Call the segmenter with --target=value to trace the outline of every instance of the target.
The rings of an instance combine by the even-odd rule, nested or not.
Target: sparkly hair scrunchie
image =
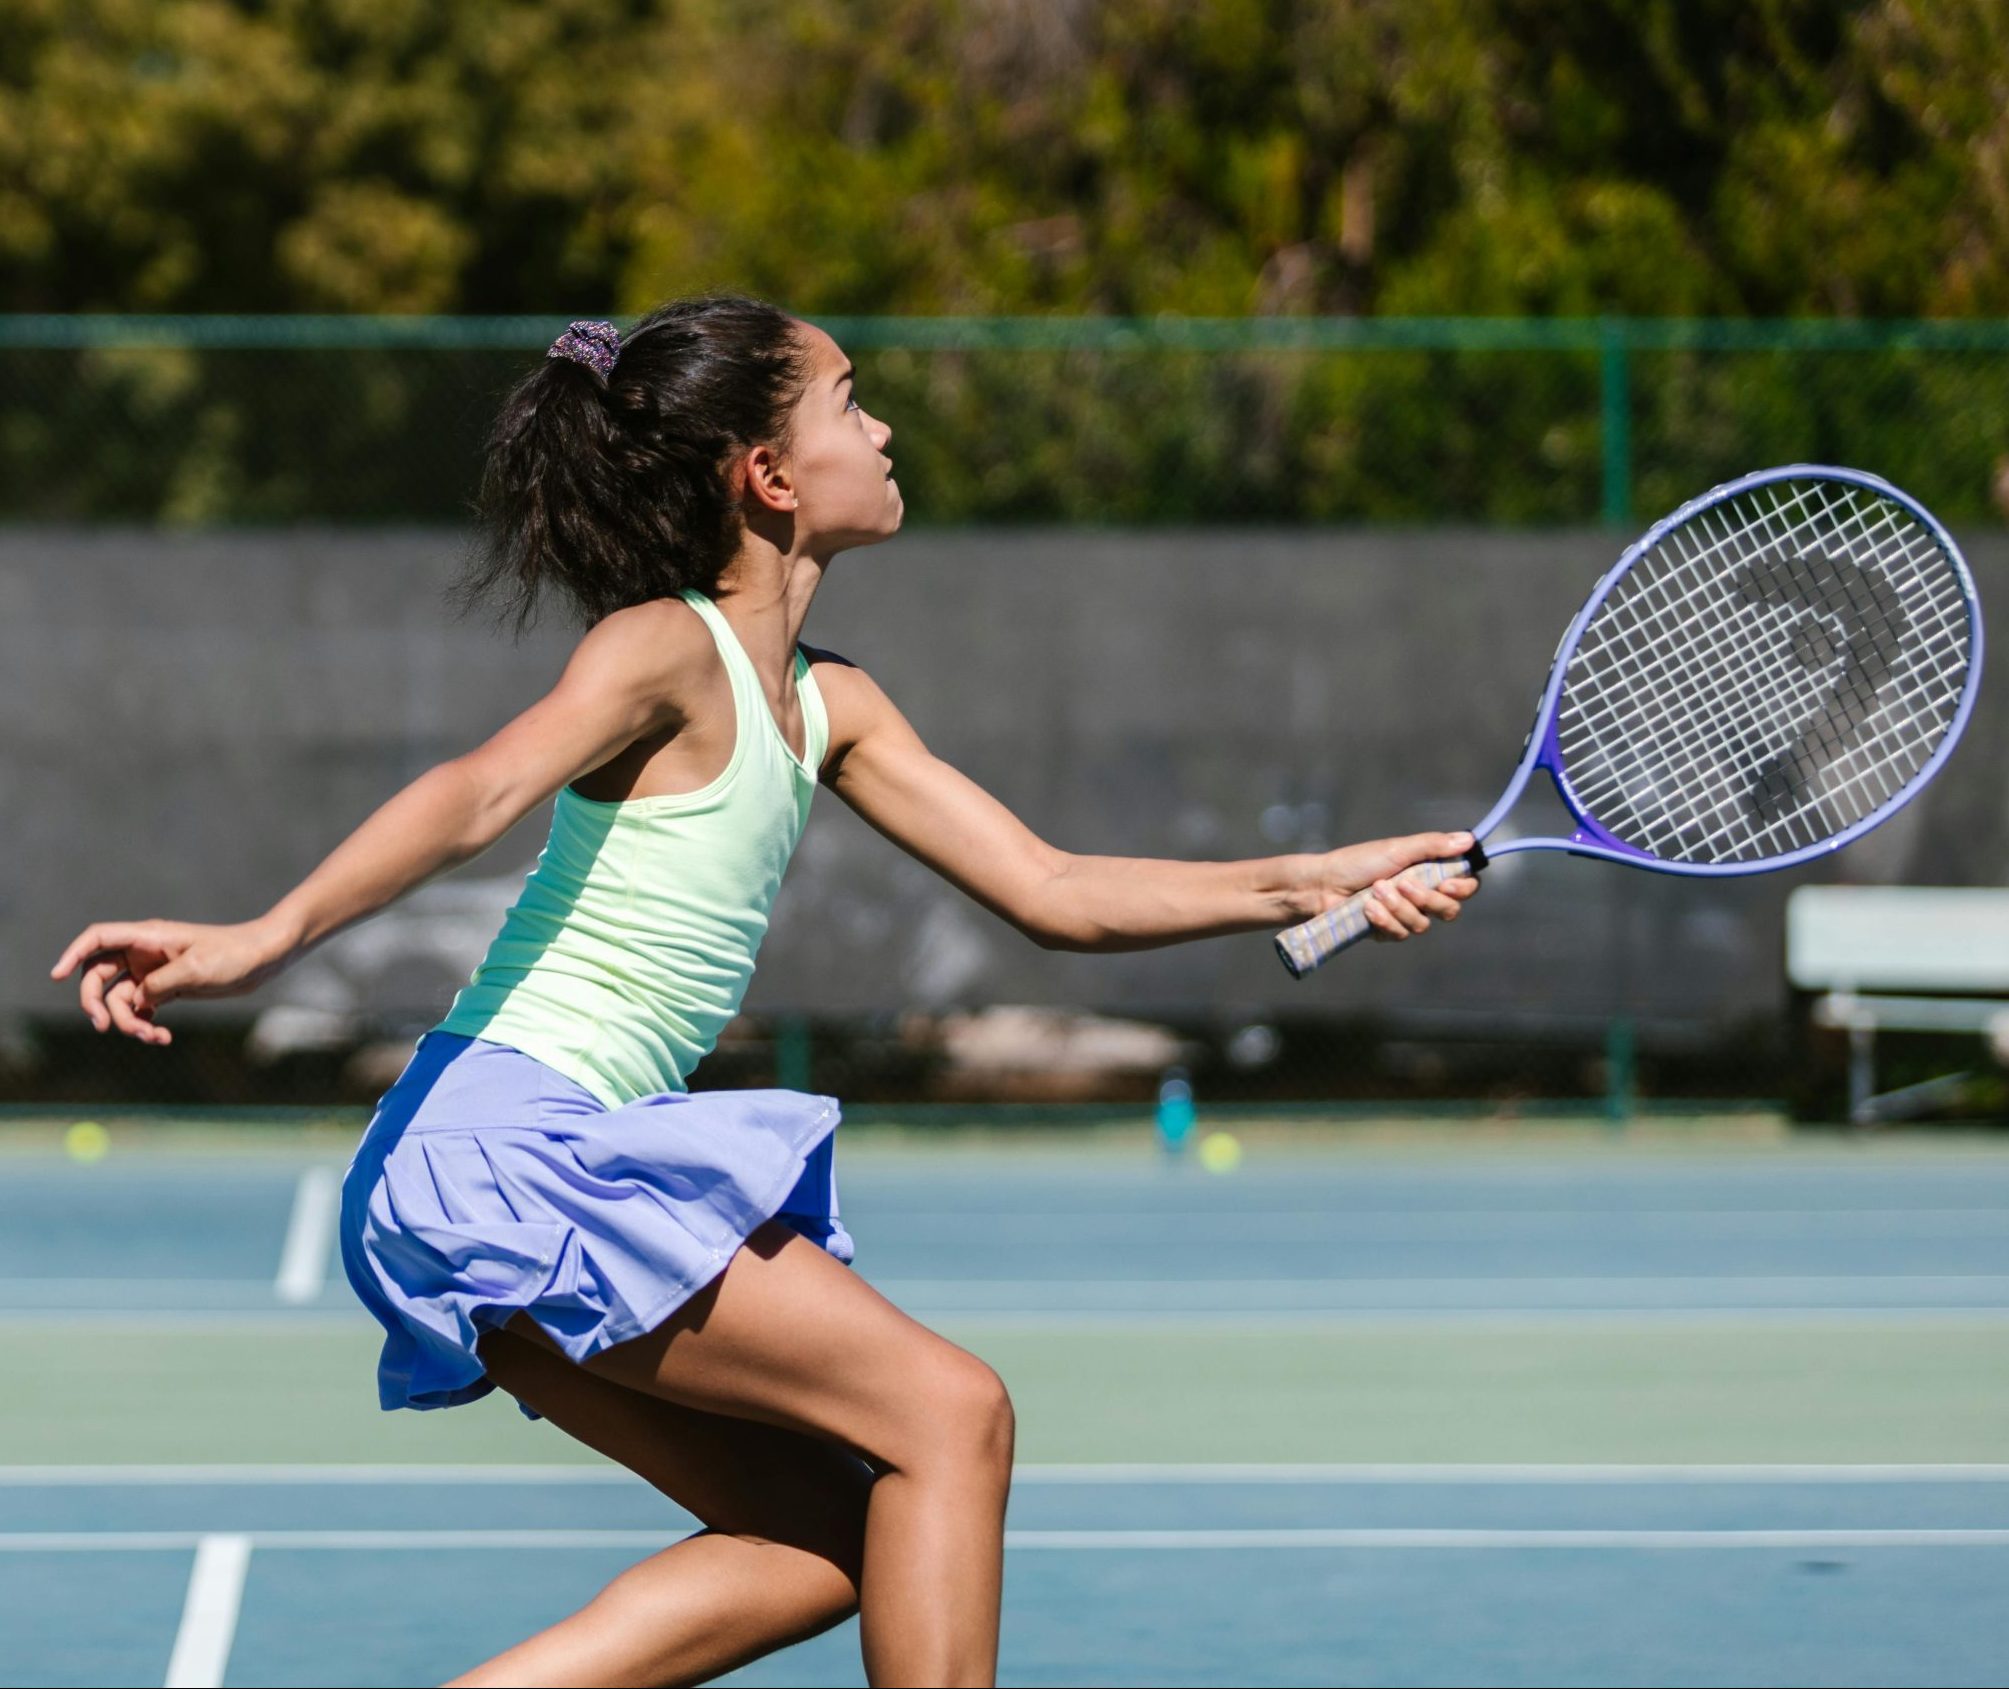
[[[604,379],[610,377],[621,347],[620,333],[610,321],[573,321],[547,352],[547,358],[563,358],[589,366]]]

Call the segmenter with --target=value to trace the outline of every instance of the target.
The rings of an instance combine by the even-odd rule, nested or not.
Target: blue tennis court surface
[[[1716,1310],[2009,1310],[2009,1156],[1807,1156],[1739,1161],[1544,1160],[1430,1168],[1299,1160],[1223,1178],[1108,1156],[1029,1166],[1021,1159],[853,1157],[842,1169],[845,1214],[860,1234],[859,1270],[915,1312],[972,1314],[1429,1313]],[[356,1312],[332,1251],[339,1166],[159,1161],[81,1169],[58,1161],[12,1163],[0,1181],[0,1312],[100,1310],[269,1313],[287,1307]]]
[[[1085,1468],[1025,1472],[1012,1504],[1003,1677],[1019,1683],[1984,1683],[2000,1681],[2009,1646],[2009,1467],[1853,1473],[1551,1471],[1283,1470],[1265,1475]],[[198,1471],[8,1473],[0,1615],[10,1639],[3,1680],[19,1684],[161,1681],[194,1602],[198,1553],[226,1546],[231,1616],[226,1682],[249,1684],[397,1684],[437,1681],[583,1602],[620,1570],[693,1526],[645,1486],[583,1470],[516,1477],[481,1468],[444,1483],[424,1472],[210,1477]],[[747,1684],[860,1683],[851,1626],[733,1676]]]
[[[1137,1153],[862,1152],[844,1164],[844,1197],[862,1272],[1002,1370],[1020,1406],[1022,1469],[1011,1512],[1001,1681],[1026,1684],[1611,1683],[2001,1683],[2009,1673],[2009,1154],[1834,1148],[1759,1153],[1448,1155],[1253,1153],[1240,1174],[1214,1178]],[[0,1329],[22,1369],[1,1409],[0,1684],[402,1684],[440,1681],[564,1613],[693,1523],[662,1497],[496,1401],[442,1415],[378,1415],[368,1371],[374,1340],[333,1263],[334,1160],[325,1155],[153,1155],[119,1147],[98,1166],[15,1152],[0,1160]],[[730,1678],[749,1685],[862,1683],[850,1625]]]

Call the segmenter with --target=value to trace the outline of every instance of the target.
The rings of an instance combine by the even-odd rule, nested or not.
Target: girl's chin
[[[854,530],[841,549],[853,549],[873,545],[893,537],[900,531],[904,516],[904,508],[896,504],[894,508],[869,529],[862,528]]]

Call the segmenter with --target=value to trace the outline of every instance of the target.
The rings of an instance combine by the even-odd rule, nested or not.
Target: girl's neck
[[[746,547],[722,575],[713,598],[730,622],[742,646],[762,669],[771,663],[785,676],[790,670],[796,645],[824,573],[824,561],[810,556],[786,555],[759,543]]]

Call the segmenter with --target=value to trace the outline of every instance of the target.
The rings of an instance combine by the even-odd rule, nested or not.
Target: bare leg
[[[483,1339],[482,1354],[493,1380],[563,1430],[633,1470],[697,1515],[710,1528],[627,1570],[582,1610],[453,1681],[463,1685],[633,1685],[701,1682],[829,1627],[855,1611],[870,1469],[834,1446],[769,1426],[681,1407],[594,1376],[548,1346],[504,1331]]]
[[[872,1684],[986,1685],[994,1681],[1002,1574],[1003,1526],[1013,1450],[1013,1418],[1003,1386],[987,1365],[913,1321],[847,1269],[781,1225],[770,1223],[736,1254],[724,1274],[660,1329],[604,1352],[586,1364],[589,1372],[686,1407],[754,1420],[839,1444],[867,1456],[879,1473],[867,1506],[859,1596],[865,1669]]]

